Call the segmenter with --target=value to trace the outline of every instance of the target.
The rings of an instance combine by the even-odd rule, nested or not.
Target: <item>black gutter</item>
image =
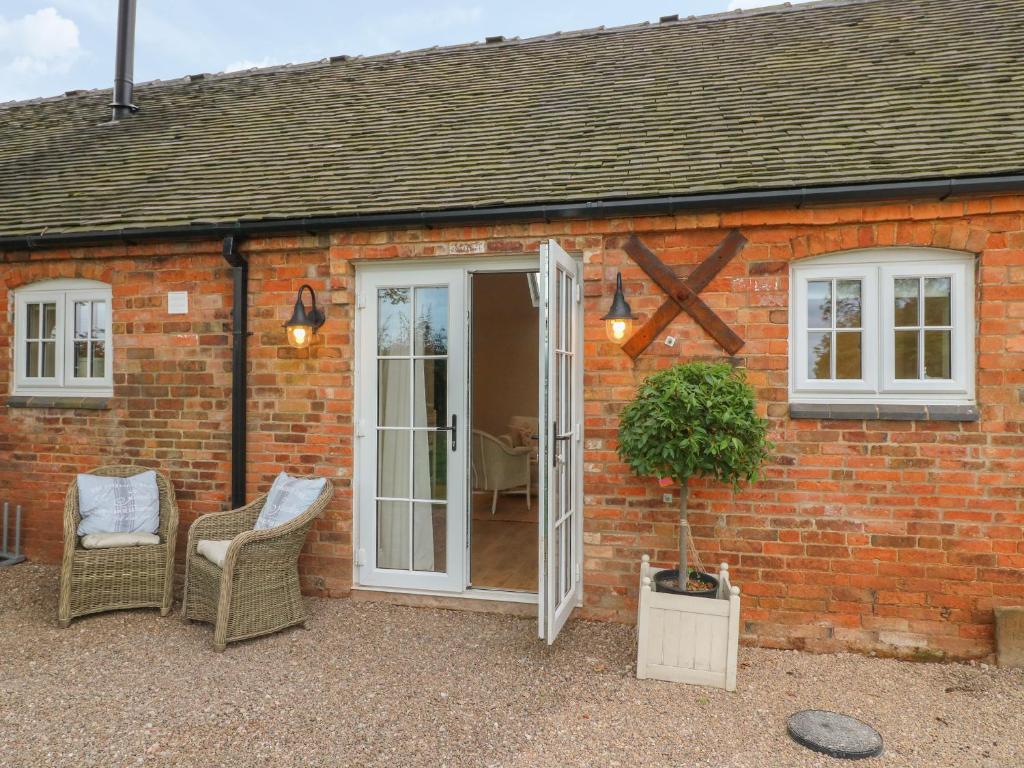
[[[0,250],[22,250],[57,245],[75,245],[114,240],[121,241],[177,237],[220,237],[232,235],[256,235],[286,232],[379,227],[438,226],[514,220],[559,220],[640,215],[658,215],[715,210],[731,210],[759,207],[800,207],[833,203],[869,202],[910,198],[943,200],[951,196],[1024,191],[1024,174],[798,188],[791,189],[717,193],[633,199],[588,201],[572,203],[502,206],[427,211],[258,220],[159,227],[126,228],[115,230],[10,236],[0,236]]]
[[[231,413],[231,487],[232,508],[244,507],[246,496],[246,462],[247,348],[248,331],[247,322],[248,261],[236,249],[236,240],[232,235],[223,238],[223,256],[232,268],[233,288],[232,323],[232,390]]]

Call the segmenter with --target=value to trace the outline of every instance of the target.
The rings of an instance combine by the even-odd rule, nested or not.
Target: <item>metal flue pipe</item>
[[[119,0],[116,46],[115,71],[112,107],[112,121],[117,121],[139,110],[133,103],[134,49],[136,10],[136,0]]]

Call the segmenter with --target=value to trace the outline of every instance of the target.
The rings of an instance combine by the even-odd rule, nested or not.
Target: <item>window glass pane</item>
[[[943,326],[951,324],[951,279],[947,277],[925,278],[925,325],[934,326]]]
[[[447,360],[439,359],[418,359],[413,362],[415,380],[414,423],[416,427],[440,427],[447,426]]]
[[[934,379],[951,379],[951,331],[924,331],[925,359],[925,378]]]
[[[104,338],[107,327],[107,306],[105,301],[92,302],[92,336],[95,338]]]
[[[920,280],[916,278],[900,278],[894,280],[894,321],[896,326],[911,327],[919,325],[919,294]]]
[[[95,378],[104,378],[106,369],[105,364],[105,343],[102,341],[95,341],[92,346],[92,367],[91,376]]]
[[[836,327],[845,328],[860,328],[862,324],[862,307],[861,280],[836,280]]]
[[[26,339],[36,339],[40,338],[40,316],[42,304],[26,304],[27,320]]]
[[[919,372],[918,331],[913,330],[909,331],[895,331],[895,342],[894,346],[895,358],[894,364],[895,378],[900,380],[913,379],[919,379]]]
[[[88,376],[88,342],[82,341],[75,341],[73,347],[74,376],[80,378],[84,378]]]
[[[448,331],[448,289],[444,287],[415,288],[416,319],[415,340],[415,355],[447,355]]]
[[[43,304],[43,338],[52,339],[56,339],[56,304],[50,303]]]
[[[29,377],[39,377],[39,360],[40,356],[39,352],[40,342],[29,342],[26,345],[26,362],[25,375]]]
[[[410,566],[410,502],[377,501],[377,555],[376,564],[379,568],[402,569],[408,570]]]
[[[809,332],[808,337],[808,378],[817,380],[824,379],[831,379],[831,332]]]
[[[807,285],[807,328],[826,328],[831,327],[832,308],[831,303],[831,281],[809,281]]]
[[[843,380],[859,380],[862,376],[862,359],[861,348],[862,334],[858,332],[837,332],[836,337],[836,379]]]
[[[450,437],[449,433],[418,430],[413,433],[414,465],[413,479],[414,483],[414,499],[447,500],[447,471],[448,449]]]
[[[403,430],[378,430],[378,469],[377,496],[393,498],[409,498],[410,465],[411,431]]]
[[[413,503],[413,570],[419,571],[446,572],[446,514],[447,508],[446,504]]]
[[[410,374],[412,361],[408,359],[378,360],[378,426],[411,427],[410,413],[411,399],[411,378]]]
[[[397,356],[410,354],[410,327],[411,323],[410,290],[405,288],[387,288],[378,290],[378,354],[384,356]]]
[[[88,338],[91,325],[91,311],[90,302],[74,302],[74,338],[79,339]]]
[[[51,341],[43,341],[42,346],[43,355],[42,362],[42,376],[46,378],[51,378],[55,377],[56,343]]]

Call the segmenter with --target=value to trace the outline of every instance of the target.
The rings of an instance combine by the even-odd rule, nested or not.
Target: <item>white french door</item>
[[[542,244],[540,250],[541,301],[539,410],[540,440],[538,464],[540,511],[538,618],[539,637],[552,644],[574,608],[581,603],[582,527],[582,317],[580,266],[553,240]]]
[[[468,587],[469,449],[466,414],[468,400],[467,277],[471,265],[370,265],[357,269],[356,374],[356,580],[359,586],[406,591],[465,593]],[[540,245],[539,406],[538,486],[540,515],[538,529],[538,636],[551,644],[582,597],[582,315],[580,266],[553,240]]]
[[[465,589],[466,471],[463,407],[466,401],[464,270],[456,266],[363,269],[357,279],[357,436],[358,580],[362,586],[461,592]]]

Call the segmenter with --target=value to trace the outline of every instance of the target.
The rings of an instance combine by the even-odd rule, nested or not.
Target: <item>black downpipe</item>
[[[136,0],[119,0],[116,42],[115,72],[112,107],[112,121],[117,121],[139,110],[133,103],[134,57],[135,22],[136,16]]]
[[[233,290],[232,319],[232,390],[231,413],[231,487],[232,508],[239,508],[246,504],[246,467],[247,459],[246,448],[247,376],[247,343],[248,335],[247,314],[248,292],[248,261],[236,251],[236,242],[234,236],[226,236],[223,241],[223,256],[232,268]]]

